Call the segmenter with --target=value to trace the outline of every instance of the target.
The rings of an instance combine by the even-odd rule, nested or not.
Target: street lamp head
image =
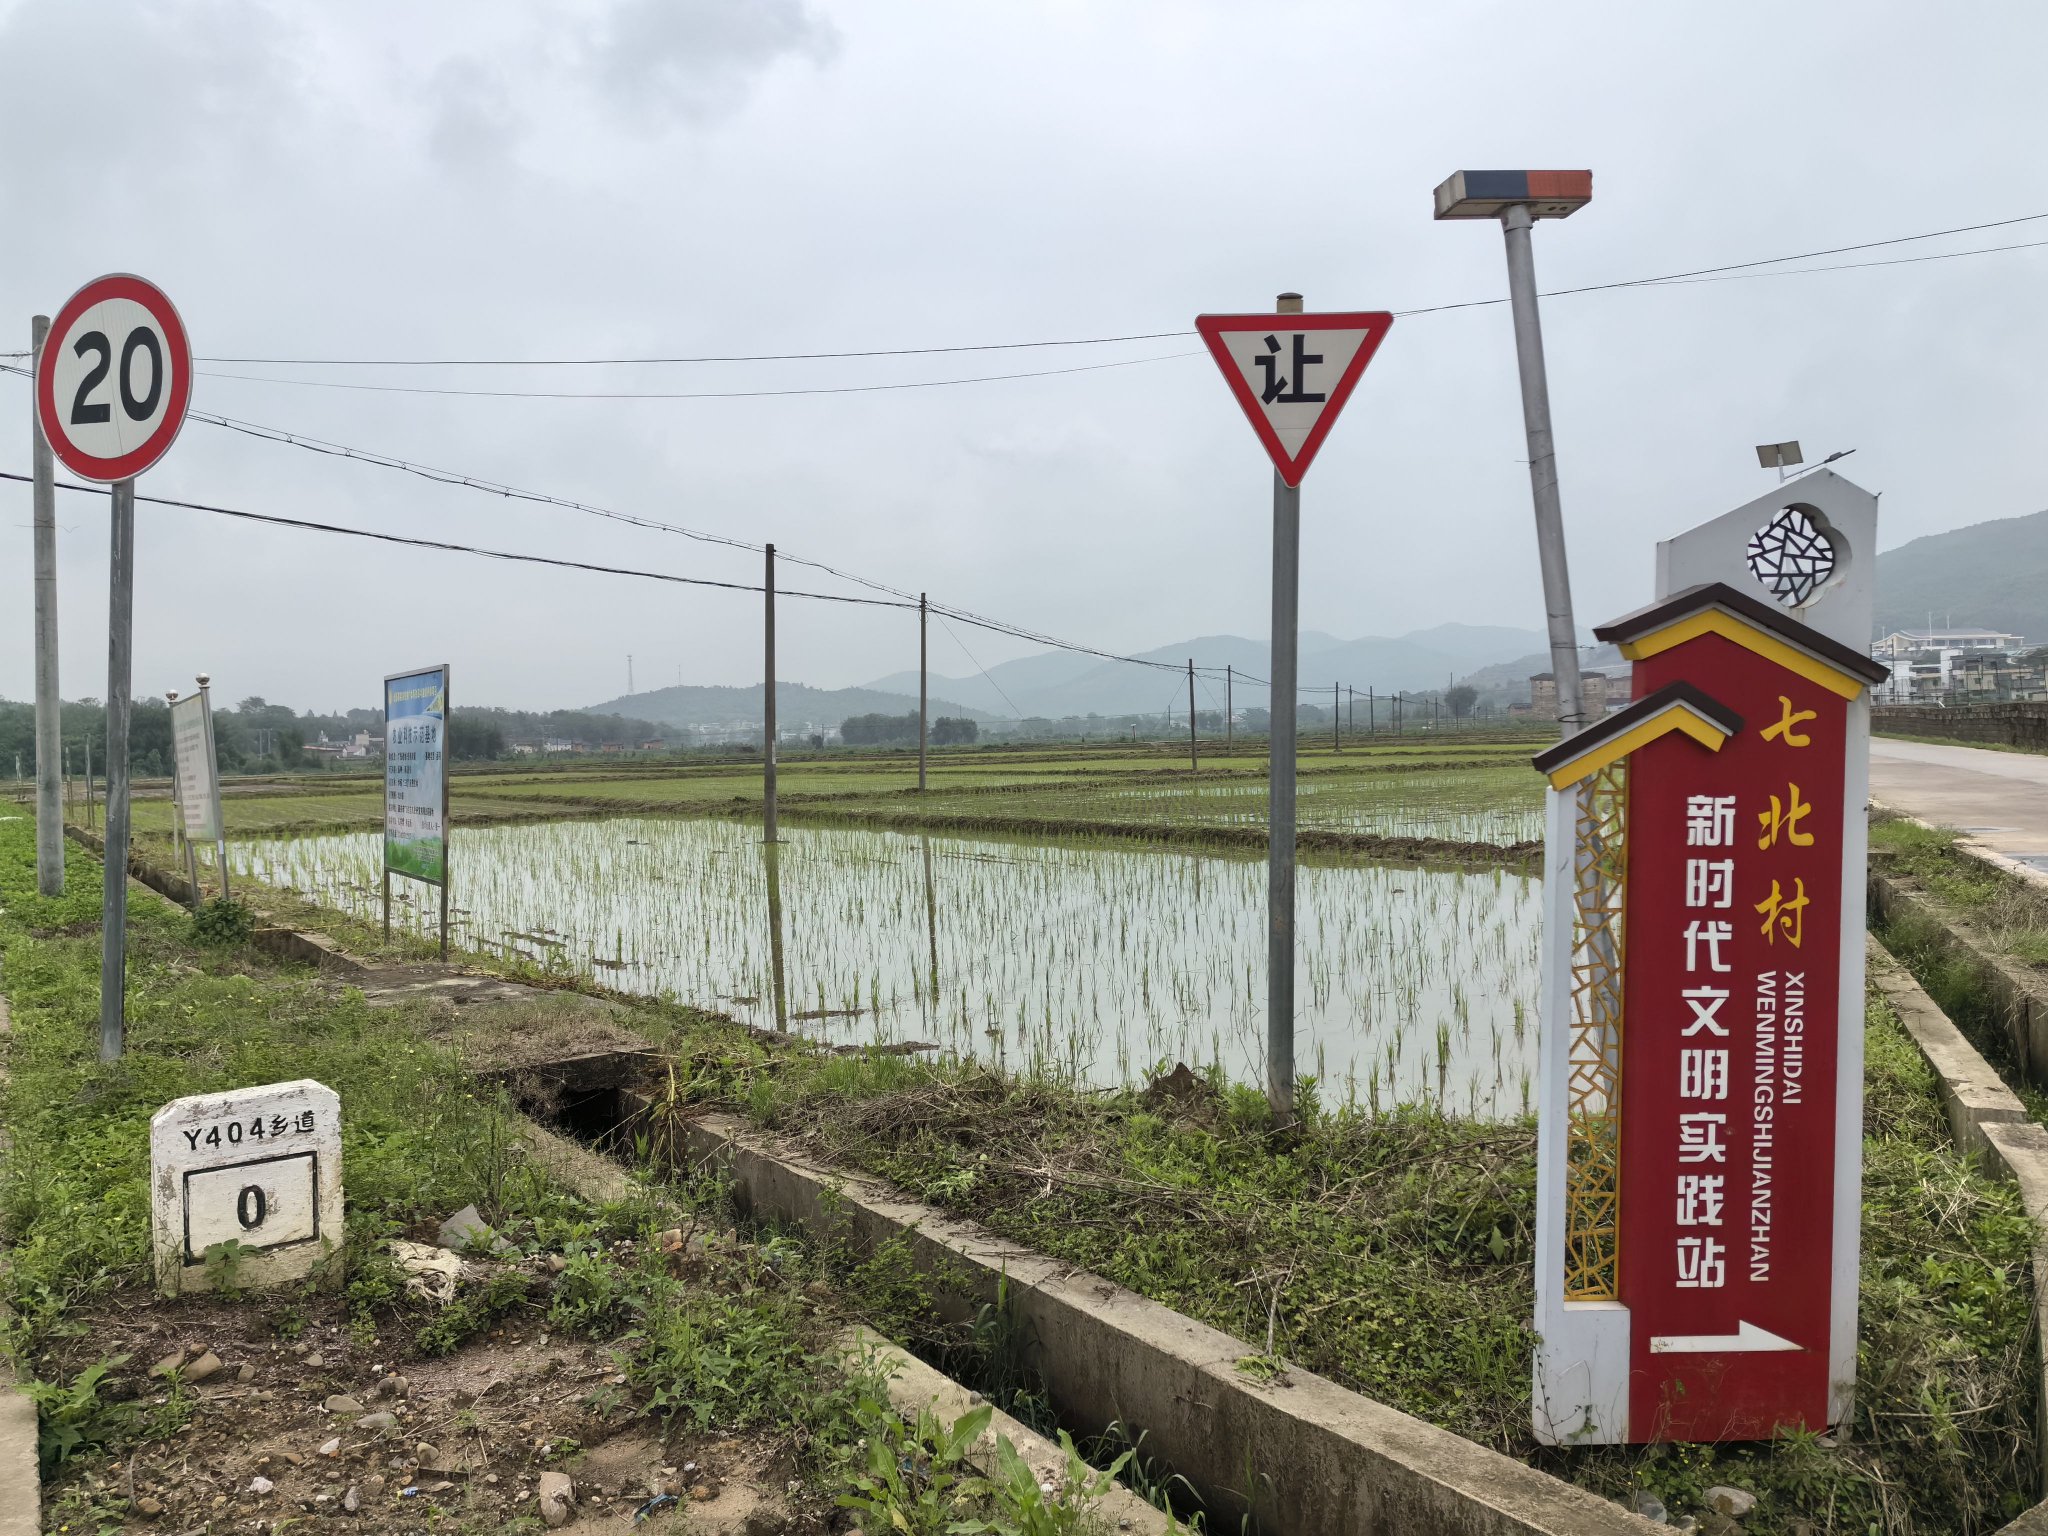
[[[1463,170],[1454,174],[1435,189],[1435,219],[1497,219],[1511,207],[1526,206],[1532,219],[1563,218],[1590,202],[1592,194],[1591,170]]]

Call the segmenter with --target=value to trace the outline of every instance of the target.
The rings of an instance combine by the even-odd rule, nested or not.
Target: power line
[[[1723,274],[1741,274],[1758,277],[1789,274],[1756,272],[1752,269],[1927,240],[2048,219],[2048,212],[1789,255],[1653,276],[1541,291],[1541,297],[1559,297],[1660,285],[1678,285]],[[1503,296],[1393,312],[1396,318],[1505,304],[1510,300]],[[1934,254],[1919,260],[1945,260],[2026,247],[2000,246]],[[1860,265],[1887,265],[1892,263],[1857,263],[1811,271],[1843,270]]]
[[[1021,711],[1007,693],[957,636],[942,615],[940,621],[950,638],[982,676],[996,691],[1010,708],[1013,717],[1020,721],[1024,718]]]
[[[940,379],[867,384],[728,391],[649,392],[627,391],[543,391],[452,388],[242,375],[202,369],[197,371],[203,377],[286,386],[349,391],[475,398],[512,398],[557,400],[680,401],[858,394],[918,390],[995,382],[1032,379],[1110,370],[1204,355],[1201,348],[1170,354],[1059,368]]]
[[[162,497],[138,496],[138,500],[274,525],[504,560],[738,591],[764,592],[763,585],[685,576],[485,548],[453,542],[398,535]],[[1181,670],[1170,664],[1114,653],[1062,639],[954,607],[931,602],[929,612],[970,626],[1052,647],[1117,662],[1170,671]],[[903,597],[872,598],[779,588],[778,595],[902,610],[917,608],[917,601]],[[70,482],[57,482],[63,490],[94,493],[98,488]],[[28,482],[30,477],[0,470],[0,479]],[[844,575],[818,562],[796,561]],[[526,499],[545,499],[515,492]],[[847,579],[866,582],[861,578],[848,575]],[[624,520],[632,521],[629,515],[617,514]],[[715,540],[733,545],[739,541]]]
[[[966,344],[799,353],[520,359],[516,358],[375,359],[359,358],[303,358],[212,356],[198,357],[197,361],[243,365],[441,367],[534,367],[720,364],[857,359],[1084,346],[1178,338],[1196,333],[1177,330],[1105,336],[981,344]]]
[[[201,356],[196,361],[237,365],[358,367],[523,367],[693,365],[840,360],[1102,345],[1188,337],[1196,332],[1181,329],[1029,341],[790,353],[562,358],[301,358],[266,356]],[[1690,281],[1771,266],[2002,228],[2048,219],[2048,211],[1902,236],[1660,275],[1543,291],[1542,297],[1557,297]],[[1503,304],[1505,296],[1397,310],[1392,313],[1404,317]],[[1909,260],[1932,261],[2033,248],[2041,241],[1941,253]],[[595,398],[713,398],[831,391],[715,392],[701,395],[615,395]],[[908,388],[990,381],[977,378],[872,388]],[[1809,270],[1819,272],[1904,263],[1850,263]],[[991,378],[1033,377],[1074,370],[1049,370],[1044,374],[998,375]],[[27,357],[26,351],[9,351],[0,357]],[[313,382],[264,379],[259,382]]]
[[[193,501],[137,494],[136,501],[190,510],[303,531],[312,531],[480,557],[727,590],[760,593],[766,589],[760,585],[620,567],[397,534],[249,511]],[[777,596],[898,609],[915,608],[917,604],[891,600],[779,588]],[[60,481],[55,488],[68,491],[102,494],[103,487]],[[0,479],[33,484],[33,476],[0,471]]]

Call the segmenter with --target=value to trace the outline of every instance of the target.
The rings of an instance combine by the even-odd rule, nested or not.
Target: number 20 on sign
[[[177,437],[187,413],[194,373],[185,326],[168,297],[151,283],[126,273],[95,278],[70,297],[58,312],[43,347],[35,383],[38,420],[55,456],[77,477],[99,483],[110,483],[138,476],[161,458]]]

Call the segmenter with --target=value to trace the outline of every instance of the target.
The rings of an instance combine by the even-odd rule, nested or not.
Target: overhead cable
[[[537,358],[493,357],[414,358],[306,357],[203,355],[196,361],[237,365],[356,367],[549,367],[730,364],[799,361],[821,361],[1089,346],[1189,337],[1193,330],[1174,329],[1076,338],[808,352]],[[1667,274],[1543,291],[1544,298],[1683,282],[1759,268],[2008,227],[2048,219],[2048,211],[1900,236]],[[1503,297],[1394,310],[1396,316],[1411,316],[1506,303]],[[2034,247],[2042,241],[1935,254],[1910,261],[1934,261]],[[1807,270],[1821,272],[1906,263],[1879,262],[1844,264]],[[26,357],[27,352],[4,352],[0,357]]]

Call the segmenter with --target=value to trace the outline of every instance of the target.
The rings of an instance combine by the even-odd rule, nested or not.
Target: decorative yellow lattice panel
[[[1569,1300],[1611,1300],[1616,1296],[1618,1243],[1620,1070],[1623,1037],[1622,994],[1626,852],[1626,758],[1574,785],[1575,809],[1571,1016],[1570,1021],[1565,1242],[1565,1297]]]

